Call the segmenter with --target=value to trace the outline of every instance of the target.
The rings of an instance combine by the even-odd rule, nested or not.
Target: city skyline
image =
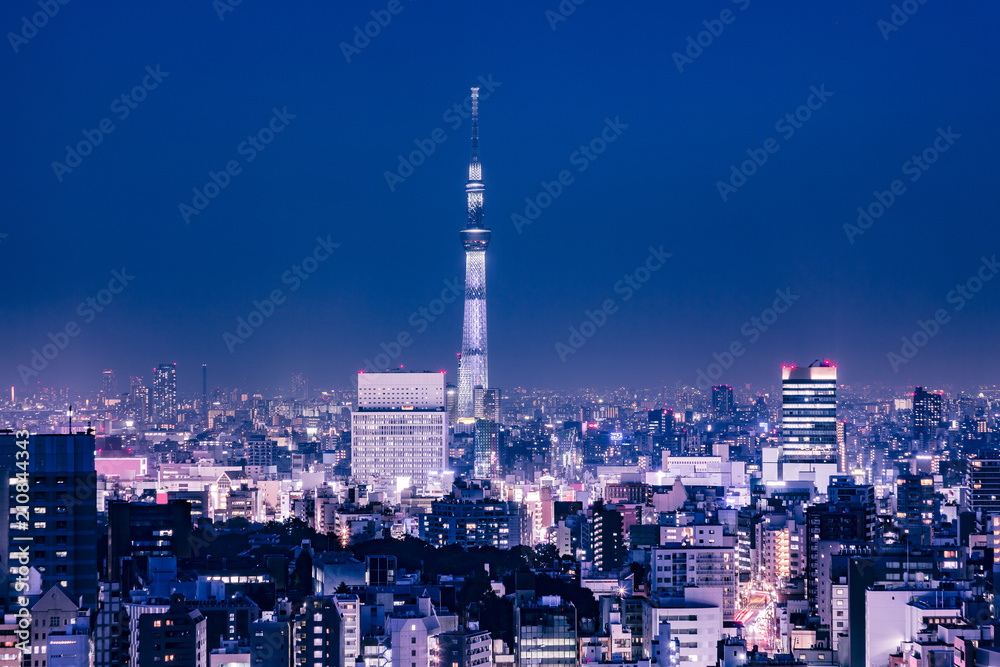
[[[490,226],[496,230],[488,269],[495,386],[688,383],[736,342],[746,349],[719,382],[768,381],[776,364],[836,358],[849,381],[931,385],[989,383],[1000,364],[992,331],[1000,297],[992,278],[994,248],[1000,246],[991,200],[997,130],[985,110],[996,107],[995,70],[966,64],[996,62],[997,45],[987,37],[998,8],[983,2],[965,9],[983,19],[967,24],[928,4],[895,30],[880,28],[892,7],[782,9],[739,2],[719,36],[718,13],[699,7],[615,10],[592,4],[554,20],[541,9],[480,7],[475,14],[408,4],[365,48],[353,54],[354,28],[372,19],[366,4],[321,9],[310,25],[281,10],[242,6],[219,17],[209,6],[152,18],[132,8],[67,9],[11,54],[5,66],[25,103],[2,110],[9,141],[3,276],[8,289],[0,382],[24,388],[18,369],[70,324],[79,332],[28,381],[48,386],[76,385],[108,366],[130,376],[166,360],[178,362],[185,391],[205,362],[219,384],[277,385],[292,368],[310,368],[314,384],[339,385],[405,334],[412,340],[391,363],[454,373],[463,266],[452,237],[464,214],[456,196],[467,159],[468,87],[475,84],[489,110]],[[105,117],[116,128],[66,173],[66,147],[87,140]],[[431,34],[439,23],[451,29],[426,59],[407,59],[409,34]],[[306,31],[287,54],[263,54],[251,48],[268,32]],[[68,52],[98,74],[86,83],[52,70],[52,58]],[[616,309],[591,337],[573,337],[609,299]],[[214,83],[223,72],[263,82],[221,94]],[[125,22],[150,33],[150,39],[111,40]],[[183,26],[195,39],[184,54],[165,36]],[[330,91],[369,102],[362,107],[338,104]],[[17,27],[24,13],[12,6],[2,18]],[[264,303],[279,289],[283,303]],[[473,39],[482,24],[496,29]],[[599,57],[587,48],[603,41]]]
[[[292,5],[224,0],[180,4],[14,0],[0,7],[0,68],[11,94],[0,110],[0,252],[0,464],[8,484],[0,498],[3,583],[0,667],[1000,667],[1000,240],[999,201],[1000,4],[888,0],[873,3],[633,2],[458,3],[378,0]]]

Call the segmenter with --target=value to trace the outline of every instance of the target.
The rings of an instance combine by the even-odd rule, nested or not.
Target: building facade
[[[172,424],[176,422],[177,412],[176,369],[176,363],[171,364],[160,364],[154,371],[154,376],[152,396],[152,417],[159,424]]]
[[[96,563],[97,503],[95,459],[95,437],[91,435],[33,435],[25,437],[14,435],[0,435],[0,474],[23,481],[8,485],[8,493],[0,495],[0,511],[11,519],[0,523],[0,542],[7,546],[0,555],[0,565],[7,573],[16,563],[37,572],[41,582],[39,594],[57,585],[71,599],[92,607],[96,604],[98,585]],[[19,593],[16,578],[10,577],[7,586],[7,611],[14,611]]]
[[[837,463],[836,396],[837,368],[828,362],[804,368],[792,366],[782,366],[782,406],[781,439],[783,461],[794,463]]]
[[[579,667],[576,608],[571,603],[562,601],[558,596],[542,596],[539,600],[516,606],[514,610],[514,626],[515,662],[520,667]]]
[[[427,483],[429,473],[446,470],[448,466],[448,417],[445,408],[445,377],[444,373],[416,372],[363,373],[358,374],[358,410],[351,412],[351,474],[359,480],[398,484],[408,482],[419,487]]]

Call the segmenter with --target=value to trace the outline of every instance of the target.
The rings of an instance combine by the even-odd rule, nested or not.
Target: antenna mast
[[[471,123],[472,133],[471,137],[472,145],[472,164],[478,164],[478,107],[479,87],[471,87],[472,108],[471,113]],[[479,180],[478,176],[471,180]]]

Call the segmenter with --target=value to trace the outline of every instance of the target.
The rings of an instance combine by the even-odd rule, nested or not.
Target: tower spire
[[[472,155],[471,162],[478,165],[478,107],[479,87],[471,87],[472,108],[471,113],[471,135]],[[474,180],[472,178],[470,172],[470,180]]]

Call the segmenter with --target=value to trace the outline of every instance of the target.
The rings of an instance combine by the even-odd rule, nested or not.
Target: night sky
[[[350,375],[404,334],[412,341],[391,363],[413,369],[446,369],[452,382],[461,341],[461,300],[424,325],[420,313],[465,273],[458,233],[464,222],[470,123],[456,115],[472,85],[481,85],[480,127],[487,221],[494,233],[487,257],[491,385],[557,387],[690,384],[735,342],[743,352],[719,378],[731,384],[776,381],[780,364],[831,358],[847,383],[933,384],[993,383],[997,380],[1000,278],[965,298],[950,290],[1000,269],[982,261],[999,254],[997,118],[1000,9],[994,2],[911,1],[897,11],[887,2],[587,2],[537,3],[382,2],[280,3],[67,2],[42,28],[22,30],[22,18],[41,11],[37,2],[15,0],[0,10],[6,44],[0,50],[7,100],[2,106],[2,305],[0,382],[24,388],[19,368],[68,326],[76,333],[29,383],[95,388],[104,367],[148,378],[157,363],[176,362],[181,390],[200,390],[200,364],[209,363],[211,386],[278,387],[298,370],[316,387],[347,387]],[[283,302],[241,343],[223,337],[276,289]],[[568,184],[529,225],[512,222],[565,169]],[[577,350],[570,333],[610,298],[614,310]],[[629,298],[623,282],[661,248],[670,255]],[[386,183],[403,157],[430,141],[435,149],[401,182]],[[99,313],[86,305],[123,269],[128,283]],[[293,270],[318,248],[318,238],[336,246],[304,281]],[[906,359],[903,341],[938,312],[939,327]],[[182,213],[212,178],[229,183],[195,215]],[[78,164],[66,151],[101,127],[114,127]],[[866,229],[844,230],[878,199],[895,199]],[[374,12],[385,23],[374,38],[353,42]],[[791,292],[787,312],[770,317],[777,290]],[[242,143],[269,126],[279,129],[267,144]],[[755,156],[761,164],[745,164],[745,183],[730,170]],[[934,164],[905,164],[929,148]],[[120,100],[138,85],[140,102]]]

